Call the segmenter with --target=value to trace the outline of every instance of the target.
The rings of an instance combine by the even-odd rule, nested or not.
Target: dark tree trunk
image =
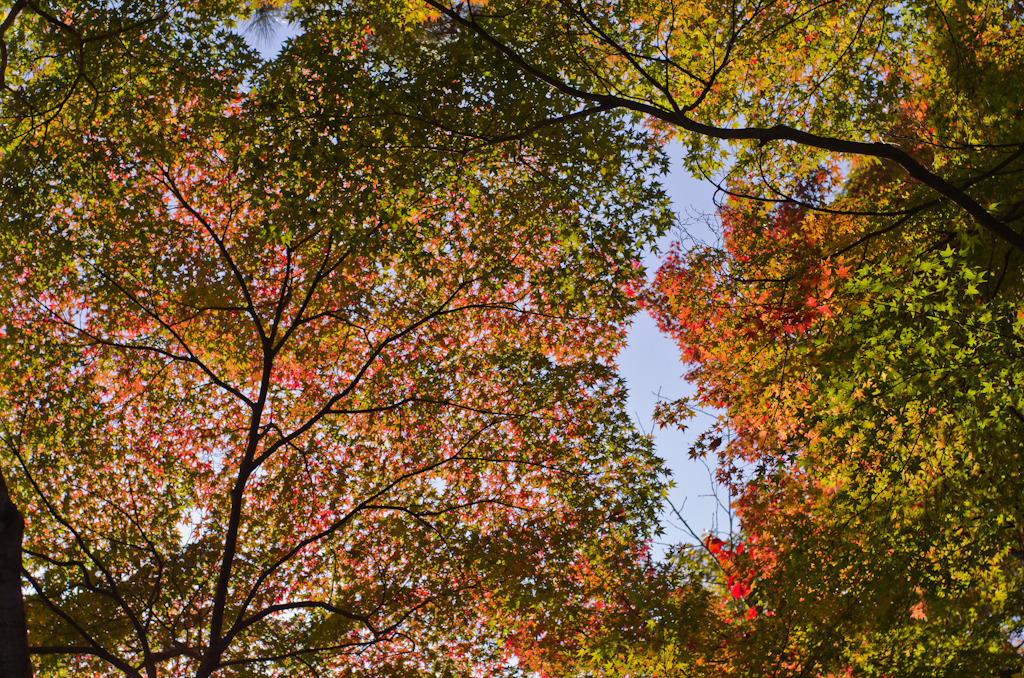
[[[23,516],[11,500],[2,473],[0,473],[0,678],[32,678],[33,672],[29,657],[26,621],[22,588],[22,542],[25,523]]]

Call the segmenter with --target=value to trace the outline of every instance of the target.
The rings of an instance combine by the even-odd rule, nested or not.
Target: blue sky
[[[697,436],[714,421],[710,415],[696,417],[685,432],[673,429],[658,429],[651,421],[654,407],[659,398],[674,399],[692,394],[692,390],[683,378],[686,368],[673,341],[661,333],[652,319],[644,312],[634,317],[628,336],[628,347],[619,355],[619,368],[629,387],[629,408],[639,426],[654,435],[657,452],[667,463],[676,485],[668,498],[682,513],[691,527],[702,535],[714,529],[728,531],[728,519],[726,513],[718,508],[708,467],[702,462],[688,459],[687,452]],[[709,182],[692,178],[683,170],[678,148],[670,148],[673,169],[664,181],[679,221],[713,212],[714,186]],[[661,517],[666,531],[661,541],[665,545],[682,541],[693,542],[676,517],[666,507]],[[653,277],[661,258],[659,253],[647,252],[645,258],[649,277]],[[712,234],[704,226],[688,226],[693,237],[710,238]],[[662,254],[680,234],[671,232],[658,243]],[[728,498],[721,495],[721,500],[727,504]]]

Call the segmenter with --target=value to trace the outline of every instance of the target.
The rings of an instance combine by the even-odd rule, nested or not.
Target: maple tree
[[[1020,475],[1022,307],[1019,254],[1010,243],[994,237],[893,166],[858,159],[844,167],[826,163],[799,174],[783,192],[749,163],[728,176],[721,216],[723,244],[675,250],[661,269],[652,299],[656,316],[694,366],[688,377],[698,385],[697,403],[721,409],[719,423],[700,438],[692,454],[718,453],[721,479],[739,496],[734,505],[753,553],[733,576],[754,611],[739,634],[719,648],[730,670],[745,673],[769,667],[775,675],[1009,675],[1020,670]],[[1020,23],[1002,8],[945,8],[923,18],[946,23],[921,32],[922,48],[903,77],[912,84],[899,102],[901,143],[929,165],[961,177],[1008,226],[1020,227],[1020,127],[1006,112],[1021,90],[1005,87],[1022,76],[1017,46]],[[677,402],[663,408],[665,423],[684,422],[693,403]]]
[[[528,105],[495,109],[495,91],[472,85],[484,65],[475,37],[433,38],[418,28],[370,27],[363,12],[309,18],[278,59],[261,65],[237,36],[222,35],[217,58],[202,54],[183,75],[154,70],[76,123],[79,105],[9,141],[1,171],[9,226],[4,236],[3,396],[0,409],[4,486],[12,504],[26,517],[24,539],[22,571],[30,653],[38,675],[401,675],[511,671],[498,629],[506,600],[557,598],[561,573],[576,561],[578,549],[625,550],[649,528],[659,492],[660,464],[622,411],[624,392],[611,367],[641,275],[634,249],[664,228],[663,197],[648,177],[661,161],[644,136],[618,123],[574,118],[572,99],[546,97],[510,68],[501,73]]]

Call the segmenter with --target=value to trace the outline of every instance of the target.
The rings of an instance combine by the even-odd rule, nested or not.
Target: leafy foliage
[[[280,9],[302,29],[275,60],[263,63],[230,27],[275,5],[209,2],[185,6],[15,3],[2,24],[4,265],[2,471],[9,498],[27,517],[25,574],[30,644],[42,675],[432,675],[529,672],[592,675],[976,676],[1018,672],[1024,539],[1020,502],[1022,295],[1022,30],[1019,3],[585,2],[373,2],[294,2]],[[681,140],[690,172],[721,177],[721,244],[673,249],[644,300],[691,364],[697,400],[664,404],[662,422],[678,426],[696,405],[723,412],[691,454],[717,456],[743,529],[654,556],[650,538],[662,467],[622,413],[623,390],[611,367],[642,280],[637,253],[665,229],[665,200],[649,177],[665,168],[657,144]]]
[[[234,38],[238,59],[188,63],[201,79],[150,76],[135,81],[130,105],[111,104],[83,125],[51,126],[43,136],[26,137],[4,167],[11,228],[3,240],[9,315],[4,327],[3,465],[8,487],[28,519],[25,546],[29,636],[39,675],[411,675],[508,670],[499,634],[488,624],[506,599],[528,595],[540,606],[557,596],[557,583],[582,544],[628,544],[651,527],[661,466],[622,413],[623,389],[609,366],[634,305],[624,288],[639,285],[632,244],[654,238],[664,223],[663,198],[647,177],[660,163],[641,134],[584,120],[495,143],[480,143],[498,127],[519,132],[535,117],[571,113],[570,100],[548,100],[548,108],[497,106],[492,93],[470,87],[474,39],[431,41],[414,32],[377,30],[359,12],[309,22],[276,60],[262,65]],[[592,139],[615,158],[576,155],[580,138]],[[22,194],[27,164],[46,157],[30,174],[34,194]],[[614,505],[623,520],[604,520]]]
[[[703,440],[719,440],[720,478],[734,490],[745,537],[756,542],[754,557],[743,566],[758,609],[747,644],[728,663],[741,674],[766,666],[786,675],[995,675],[1019,670],[1020,530],[1018,516],[1020,433],[1021,292],[1018,254],[990,238],[959,213],[937,203],[899,171],[873,162],[855,162],[844,168],[822,166],[803,174],[790,193],[774,193],[764,174],[733,170],[721,210],[724,245],[674,251],[660,272],[652,302],[656,315],[692,364],[698,404],[720,408],[724,415]],[[1003,135],[1014,123],[988,133],[980,117],[969,125],[947,102],[968,100],[944,32],[922,33],[923,56],[906,75],[928,85],[908,90],[899,108],[915,113],[907,144],[931,165],[971,178],[960,181],[979,188],[1011,224],[1019,221],[1017,151]],[[982,54],[995,34],[983,28],[971,36]],[[981,169],[1001,148],[1009,148],[998,172]],[[692,402],[664,408],[667,416],[681,419]],[[939,87],[944,96],[931,97],[929,87]],[[1006,64],[1013,79],[1020,67]]]

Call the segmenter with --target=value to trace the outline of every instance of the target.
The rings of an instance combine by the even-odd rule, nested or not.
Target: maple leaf
[[[751,591],[749,584],[741,581],[736,581],[730,588],[730,595],[735,599],[741,599],[747,596]]]
[[[718,538],[709,535],[705,538],[704,543],[705,547],[713,554],[718,554],[723,549],[725,542]]]

